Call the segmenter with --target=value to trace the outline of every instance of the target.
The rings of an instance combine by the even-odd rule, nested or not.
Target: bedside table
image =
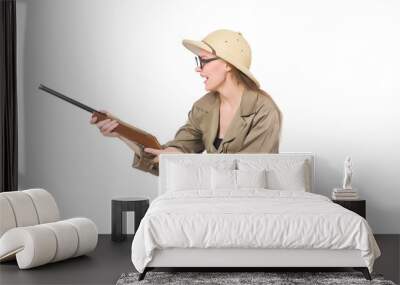
[[[122,241],[126,239],[126,225],[127,221],[126,216],[126,212],[130,211],[134,211],[135,219],[134,223],[135,225],[135,234],[140,223],[146,212],[149,206],[149,198],[139,197],[123,197],[121,198],[113,198],[111,203],[112,213],[112,218],[111,216],[112,224],[112,229],[111,233],[112,241]]]
[[[333,202],[338,204],[344,207],[345,208],[350,210],[356,213],[366,219],[366,200],[332,200]]]

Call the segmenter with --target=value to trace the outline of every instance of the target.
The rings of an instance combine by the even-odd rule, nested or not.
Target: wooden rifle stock
[[[92,117],[95,116],[98,118],[98,121],[102,121],[108,119],[115,120],[120,124],[112,130],[116,132],[122,136],[130,140],[138,143],[150,148],[158,149],[162,149],[162,148],[157,139],[153,135],[126,123],[116,118],[110,117],[103,113],[96,110],[92,115]]]

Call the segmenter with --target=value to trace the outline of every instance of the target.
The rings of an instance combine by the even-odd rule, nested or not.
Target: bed
[[[139,280],[143,279],[148,271],[155,268],[190,267],[228,267],[244,271],[248,268],[293,267],[350,267],[362,271],[366,279],[370,280],[374,262],[381,254],[370,227],[365,219],[333,202],[328,198],[315,192],[315,177],[314,156],[310,153],[282,153],[278,154],[160,154],[158,196],[153,200],[134,236],[131,254],[133,264],[140,274]]]

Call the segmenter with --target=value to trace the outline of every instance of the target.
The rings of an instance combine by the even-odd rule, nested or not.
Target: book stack
[[[338,188],[334,188],[332,194],[332,199],[337,200],[358,200],[359,198],[358,191],[354,189],[348,189]]]

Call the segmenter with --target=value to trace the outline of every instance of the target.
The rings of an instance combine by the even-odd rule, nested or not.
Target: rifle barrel
[[[42,84],[40,84],[40,85],[38,88],[57,97],[70,103],[87,111],[91,113],[97,112],[96,110],[84,104],[66,96],[66,95],[60,93]]]

